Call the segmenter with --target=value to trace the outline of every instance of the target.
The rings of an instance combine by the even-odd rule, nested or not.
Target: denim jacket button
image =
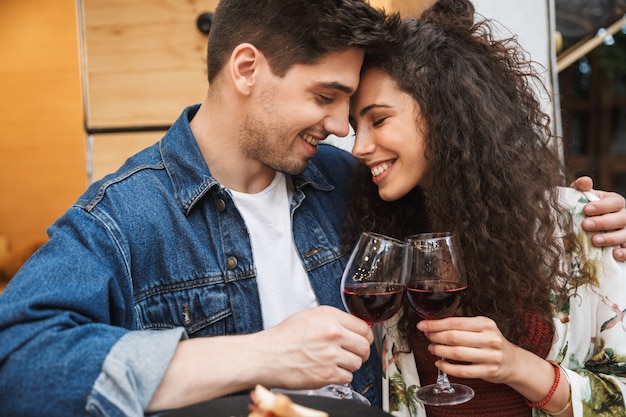
[[[218,199],[216,203],[217,209],[219,213],[224,212],[224,211],[226,207],[225,201],[222,199]]]
[[[226,262],[226,266],[228,270],[232,270],[236,268],[238,262],[237,261],[236,257],[231,256],[231,257],[228,258]]]

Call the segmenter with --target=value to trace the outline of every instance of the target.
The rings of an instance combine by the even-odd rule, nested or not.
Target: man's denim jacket
[[[130,158],[118,171],[93,184],[49,230],[50,240],[23,267],[0,297],[0,415],[73,416],[89,414],[110,416],[141,415],[159,384],[180,338],[252,333],[263,329],[251,245],[246,227],[228,191],[212,177],[188,125],[198,106],[187,108],[161,141]],[[355,160],[347,153],[328,145],[322,145],[304,173],[293,178],[295,194],[291,203],[294,240],[319,303],[343,308],[339,290],[341,276],[349,249],[340,245],[341,231]],[[369,360],[355,375],[352,386],[366,395],[374,405],[380,405],[379,359],[373,349]]]

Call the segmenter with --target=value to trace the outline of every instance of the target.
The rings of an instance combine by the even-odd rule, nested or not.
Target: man
[[[77,416],[90,414],[138,416],[246,390],[255,384],[294,389],[349,383],[376,405],[380,405],[379,359],[369,351],[374,336],[366,324],[341,310],[339,284],[348,249],[340,245],[341,226],[354,162],[349,154],[329,146],[317,146],[329,133],[344,137],[348,132],[348,101],[357,86],[364,51],[379,46],[384,15],[358,0],[285,1],[221,0],[215,14],[209,42],[208,69],[210,88],[203,105],[188,107],[160,142],[134,156],[115,173],[95,184],[49,229],[50,241],[25,264],[0,297],[0,404],[5,415]],[[608,206],[623,206],[623,198],[613,195]],[[606,211],[604,200],[597,206],[600,213]]]

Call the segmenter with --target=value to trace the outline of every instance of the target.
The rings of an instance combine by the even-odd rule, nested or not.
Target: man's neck
[[[258,162],[245,158],[241,152],[237,138],[231,135],[238,130],[233,127],[236,121],[225,119],[221,113],[208,108],[206,101],[200,108],[190,124],[192,131],[204,158],[214,178],[221,184],[233,190],[245,193],[256,193],[262,191],[273,181],[276,171]]]

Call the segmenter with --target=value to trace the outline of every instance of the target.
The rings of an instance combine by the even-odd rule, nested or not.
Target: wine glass
[[[441,233],[428,233],[411,236],[406,239],[411,253],[411,259],[407,281],[407,297],[410,305],[420,317],[431,320],[452,316],[458,310],[467,286],[467,281],[464,264],[456,236],[452,233],[445,232]],[[462,384],[450,383],[446,374],[438,370],[437,383],[421,387],[415,394],[418,400],[429,405],[451,405],[460,404],[468,401],[474,397],[474,390],[470,387]]]
[[[407,259],[407,244],[401,241],[387,236],[370,232],[363,232],[360,237],[345,267],[341,282],[341,294],[344,305],[349,313],[364,320],[371,326],[389,319],[399,310],[403,303],[406,291]]]
[[[406,257],[408,253],[406,243],[390,237],[370,232],[363,232],[360,237],[350,257],[342,275],[341,286],[341,297],[347,311],[367,322],[369,326],[382,322],[392,317],[402,306],[405,296],[406,289],[405,282],[408,263]],[[336,395],[342,398],[357,398],[361,395],[352,390],[349,384],[328,386]]]

